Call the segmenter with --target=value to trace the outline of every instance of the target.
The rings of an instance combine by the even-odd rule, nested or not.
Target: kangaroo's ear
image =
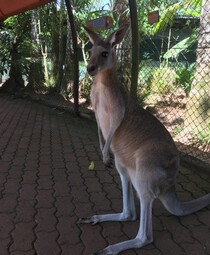
[[[112,33],[105,41],[105,42],[110,44],[112,47],[117,44],[121,43],[128,29],[129,25],[127,24],[121,27],[117,30]]]
[[[95,32],[87,27],[85,27],[83,28],[87,31],[90,42],[94,45],[95,45],[99,44],[102,40]]]

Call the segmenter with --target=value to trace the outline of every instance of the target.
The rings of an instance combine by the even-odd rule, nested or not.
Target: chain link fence
[[[146,108],[154,113],[165,125],[172,135],[184,159],[196,163],[202,167],[209,168],[210,164],[210,62],[210,21],[209,23],[210,4],[210,0],[203,0],[202,5],[195,1],[180,1],[167,6],[165,10],[159,13],[160,17],[158,23],[152,26],[158,31],[153,35],[144,38],[140,45],[140,52],[141,56],[139,74],[139,95]]]
[[[210,58],[210,24],[209,20],[210,6],[210,0],[203,0],[203,2],[194,0],[187,0],[183,1],[167,1],[171,4],[166,4],[159,9],[157,7],[148,11],[142,11],[142,3],[145,1],[137,1],[138,9],[142,12],[138,14],[141,23],[138,31],[135,32],[140,34],[140,44],[139,48],[140,58],[137,91],[137,97],[140,103],[160,119],[172,135],[182,156],[182,159],[198,164],[200,167],[209,168],[210,164]],[[116,49],[119,60],[119,68],[123,82],[129,86],[131,85],[131,74],[132,50],[139,50],[133,49],[131,44],[132,38],[131,31],[129,31],[123,43]],[[114,21],[114,27],[118,27],[124,23],[130,23],[130,15],[129,2],[125,0],[114,0],[109,7],[109,9]],[[102,1],[98,1],[102,4],[99,8],[103,9]]]
[[[136,0],[138,11],[138,20],[139,26],[138,31],[132,31],[132,17],[131,0],[96,0],[93,4],[85,6],[86,12],[79,10],[79,1],[75,2],[74,11],[74,20],[76,24],[77,36],[79,67],[80,66],[79,95],[86,99],[90,91],[90,78],[86,73],[87,51],[90,47],[86,33],[81,25],[95,19],[99,22],[107,20],[102,17],[111,17],[113,24],[107,29],[96,29],[101,36],[105,36],[124,24],[130,23],[131,25],[125,39],[116,49],[119,65],[119,72],[122,83],[132,89],[133,67],[133,61],[135,57],[139,59],[138,72],[137,99],[146,109],[156,115],[167,128],[172,135],[184,159],[196,163],[206,168],[210,168],[210,52],[210,0],[178,0],[170,1]],[[66,16],[62,13],[63,27],[66,23],[65,33],[59,37],[65,41],[68,37],[67,44],[70,49],[62,53],[66,58],[71,60],[73,54],[69,24],[66,20]],[[72,96],[74,78],[72,73],[71,77],[67,77],[64,88],[68,97]],[[62,71],[69,75],[72,70],[72,61],[67,66],[66,61],[61,66]],[[139,47],[134,47],[132,43],[139,35]],[[47,66],[51,66],[52,58],[48,53],[49,60]],[[49,77],[48,82],[50,87],[54,80]],[[5,77],[0,82],[0,87]],[[53,70],[48,70],[50,74]]]

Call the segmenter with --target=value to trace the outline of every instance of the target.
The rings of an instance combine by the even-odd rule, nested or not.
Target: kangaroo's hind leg
[[[88,223],[95,224],[99,222],[110,221],[124,221],[135,220],[136,218],[136,212],[134,200],[133,188],[129,178],[127,174],[127,170],[121,166],[121,165],[116,157],[115,156],[115,161],[116,167],[120,175],[121,183],[122,183],[123,203],[123,211],[120,213],[109,214],[97,215],[92,216],[87,218],[83,218],[79,220],[79,223]]]
[[[140,223],[139,230],[135,238],[130,240],[125,241],[112,245],[110,245],[104,249],[100,251],[95,253],[95,255],[116,255],[125,250],[132,249],[140,248],[144,246],[153,242],[152,218],[152,208],[153,202],[155,198],[152,193],[151,194],[147,188],[147,184],[143,182],[139,182],[138,187],[139,185],[137,192],[139,196],[140,200]]]

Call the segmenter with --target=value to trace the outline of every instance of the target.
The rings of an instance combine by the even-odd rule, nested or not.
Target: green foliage
[[[206,148],[210,146],[210,126],[209,124],[208,130],[201,130],[203,131],[199,130],[194,130],[194,132],[191,132],[192,137],[191,140],[193,143],[193,144],[197,145],[199,144]]]
[[[151,87],[151,77],[155,69],[151,60],[144,60],[146,61],[142,61],[139,66],[138,86],[137,91],[137,98],[139,103],[142,105],[151,93],[152,92]]]
[[[164,59],[174,58],[177,59],[180,53],[184,52],[186,53],[191,45],[194,44],[198,36],[198,29],[195,29],[191,36],[188,37],[184,39],[169,49],[163,56]]]
[[[175,85],[176,74],[174,69],[165,65],[167,66],[161,66],[154,71],[151,77],[151,89],[153,92],[162,96],[164,96],[168,94],[173,93],[176,89],[174,85]]]
[[[45,79],[45,85],[48,89],[56,87],[55,86],[55,77],[52,75],[51,75],[47,78],[49,79]]]
[[[183,65],[179,66],[176,71],[176,84],[184,90],[187,96],[188,96],[191,89],[192,82],[194,77],[195,65],[194,63],[187,68]]]
[[[164,10],[161,16],[160,20],[156,25],[154,31],[154,33],[156,33],[164,30],[167,26],[172,24],[175,16],[178,10],[182,7],[181,3],[177,3],[175,4],[170,6]]]
[[[81,96],[87,99],[88,102],[90,98],[90,95],[91,85],[93,81],[92,77],[89,76],[86,71],[86,67],[84,63],[81,62],[80,65],[80,84]]]
[[[160,20],[156,25],[154,29],[154,32],[155,34],[166,29],[167,26],[171,26],[173,24],[174,18],[175,18],[177,14],[182,15],[188,15],[196,17],[200,16],[201,8],[201,0],[183,0],[173,4],[169,3],[169,4],[168,8],[165,4],[165,8],[161,14],[161,16]]]
[[[195,29],[189,28],[192,32],[190,36],[187,36],[176,44],[174,46],[171,42],[173,38],[173,32],[171,35],[169,29],[173,24],[175,17],[179,16],[188,15],[192,17],[199,17],[201,12],[201,0],[183,0],[171,3],[171,1],[160,1],[142,0],[138,2],[141,3],[139,12],[140,34],[142,38],[146,37],[150,37],[152,42],[152,38],[156,33],[164,39],[169,50],[164,51],[163,44],[162,42],[161,49],[159,53],[160,57],[160,62],[158,66],[151,66],[152,62],[148,60],[146,66],[141,66],[139,74],[139,80],[142,96],[144,101],[150,94],[155,94],[163,96],[167,94],[173,93],[179,88],[185,91],[186,95],[188,96],[190,91],[194,72],[194,64],[188,66],[187,62],[182,64],[178,60],[180,54],[184,55],[189,52],[190,47],[196,42],[198,35],[198,28]],[[159,10],[160,15],[160,19],[158,23],[153,25],[148,25],[147,18],[147,13],[155,10]],[[168,62],[172,59],[176,61],[175,67],[172,62]],[[190,24],[189,22],[185,24],[187,28]]]
[[[184,129],[184,124],[183,123],[180,125],[175,127],[173,131],[173,136],[176,136],[180,134]]]
[[[0,66],[1,74],[7,68],[11,66],[11,61],[12,53],[15,52],[18,58],[12,60],[14,65],[22,66],[23,75],[26,75],[29,67],[30,56],[30,52],[32,47],[30,40],[30,16],[29,11],[25,13],[17,16],[10,17],[3,22],[3,27],[0,32]]]

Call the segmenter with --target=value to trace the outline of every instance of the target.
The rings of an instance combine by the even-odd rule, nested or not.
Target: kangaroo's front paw
[[[110,167],[112,166],[112,162],[110,157],[106,157],[108,158],[103,158],[103,162],[105,166]]]
[[[115,253],[112,251],[111,250],[109,246],[107,247],[106,248],[95,253],[93,254],[96,255],[116,255],[119,253]]]
[[[106,152],[106,155],[103,151],[103,162],[107,167],[111,167],[112,165],[112,160],[109,153],[107,154]]]
[[[95,215],[90,217],[84,218],[80,218],[77,223],[80,224],[90,224],[94,225],[98,223],[99,221],[98,217],[96,216],[98,215]]]

